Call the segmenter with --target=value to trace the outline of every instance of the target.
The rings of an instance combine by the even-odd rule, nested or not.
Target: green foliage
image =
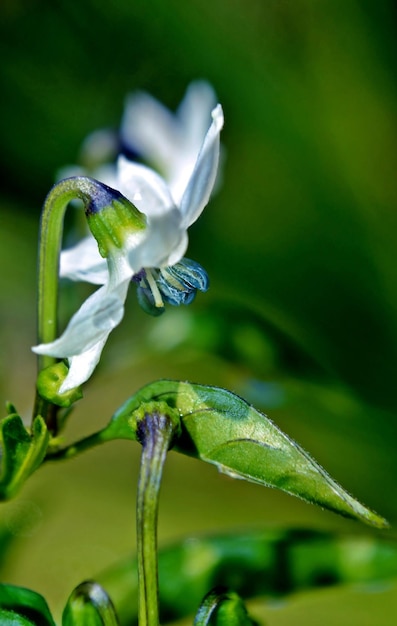
[[[189,538],[159,550],[160,614],[162,623],[194,614],[206,592],[213,587],[225,586],[235,591],[245,600],[261,597],[281,597],[305,590],[315,590],[336,585],[347,586],[352,583],[361,584],[392,580],[397,578],[397,543],[368,536],[356,536],[302,529],[266,529],[249,532]],[[127,625],[136,621],[138,587],[136,558],[129,557],[124,559],[98,576],[98,580],[107,590],[113,601],[122,626]]]
[[[216,387],[164,380],[147,385],[133,396],[117,411],[109,425],[99,436],[102,441],[122,437],[135,439],[134,414],[148,402],[156,401],[166,402],[172,412],[179,411],[182,433],[175,443],[176,450],[213,464],[222,472],[236,478],[243,478],[266,486],[275,487],[306,500],[341,514],[381,528],[388,527],[388,522],[362,505],[352,497],[327,474],[301,447],[281,431],[270,419],[233,393]]]
[[[65,607],[62,617],[62,626],[118,626],[118,622],[112,603],[103,588],[95,582],[87,581],[79,585],[71,594]],[[56,626],[46,602],[42,596],[31,590],[11,585],[0,584],[0,617],[2,626]]]
[[[51,615],[46,602],[42,596],[35,592],[24,588],[11,585],[0,584],[0,622],[2,626],[55,626],[55,623]]]
[[[360,537],[300,529],[294,530],[267,529],[249,533],[222,535],[189,539],[159,551],[161,621],[164,623],[194,614],[200,605],[195,624],[225,624],[248,625],[252,624],[239,597],[250,599],[260,596],[283,596],[297,591],[347,583],[364,583],[391,580],[397,576],[397,546],[395,542],[364,536]],[[99,576],[100,584],[89,581],[82,583],[72,593],[63,612],[62,626],[116,626],[120,624],[127,626],[136,621],[138,589],[137,582],[137,565],[135,559],[128,558]],[[0,586],[0,623],[5,626],[55,626],[47,605],[42,596],[28,589],[4,584]],[[226,585],[235,591],[227,591],[219,585]],[[212,592],[206,594],[206,590],[212,587]]]
[[[49,440],[49,434],[43,419],[39,415],[33,422],[31,432],[26,429],[21,418],[17,413],[9,415],[0,422],[1,439],[3,448],[2,465],[0,484],[0,500],[5,500],[14,496],[27,479],[41,464],[46,452]]]
[[[155,0],[152,5],[122,0],[110,9],[107,0],[50,3],[43,1],[5,0],[0,7],[2,67],[0,77],[2,87],[3,193],[10,204],[1,232],[2,293],[7,295],[2,320],[3,354],[13,354],[14,372],[5,364],[0,375],[24,394],[24,374],[28,365],[26,342],[33,334],[31,311],[35,222],[32,218],[53,179],[54,167],[75,161],[82,139],[93,129],[118,124],[124,93],[142,86],[174,106],[191,76],[208,77],[214,84],[229,116],[225,139],[227,154],[224,191],[215,201],[205,228],[199,223],[191,241],[196,250],[204,249],[213,287],[204,304],[213,323],[214,300],[226,305],[211,353],[220,373],[216,380],[209,377],[208,358],[191,359],[191,341],[179,352],[185,371],[178,370],[178,357],[171,372],[157,361],[158,374],[228,385],[231,349],[235,356],[230,386],[241,391],[246,379],[281,380],[295,366],[294,375],[311,383],[319,372],[352,393],[359,406],[352,414],[335,401],[328,416],[316,402],[308,408],[307,398],[285,408],[299,441],[302,426],[315,434],[317,446],[333,452],[339,475],[365,485],[365,492],[394,517],[397,509],[391,495],[396,474],[395,365],[397,350],[396,302],[396,206],[394,120],[396,106],[395,71],[396,41],[394,3],[347,2],[325,3],[261,0],[231,3],[226,0],[163,3]],[[184,425],[183,451],[204,456],[221,469],[228,464],[232,447],[238,445],[239,472],[253,474],[244,464],[243,445],[226,443],[215,451],[199,432],[198,414],[189,421],[199,440],[197,445]],[[137,347],[127,323],[113,357],[113,374],[128,351],[130,362],[129,379],[151,380],[154,371],[134,366],[131,355]],[[304,546],[306,557],[299,560],[300,577],[308,571],[314,551],[322,565],[334,551]],[[250,320],[236,313],[236,298],[255,310],[266,325],[255,334]],[[15,494],[19,464],[2,461],[3,494],[5,473]],[[250,442],[244,444],[257,459],[274,453]],[[18,446],[9,444],[8,455],[29,445],[21,429]],[[342,621],[351,623],[351,618],[341,600]],[[199,305],[196,341],[203,332]],[[69,315],[76,303],[76,292],[67,301]],[[237,320],[230,333],[231,307]],[[109,32],[117,43],[109,53]],[[304,367],[309,355],[317,369]],[[227,356],[227,365],[220,367],[216,359]],[[91,414],[97,414],[102,407],[100,398]],[[174,323],[174,336],[180,336],[180,325]],[[336,438],[344,439],[342,454]],[[142,322],[141,340],[145,342],[145,328]],[[379,624],[376,614],[366,619]],[[267,336],[274,340],[267,352]],[[291,358],[291,344],[298,359]]]

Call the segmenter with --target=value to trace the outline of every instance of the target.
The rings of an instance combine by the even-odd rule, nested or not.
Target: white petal
[[[183,134],[186,148],[197,157],[201,147],[203,139],[211,123],[211,112],[216,105],[216,98],[214,90],[208,82],[204,81],[194,81],[187,88],[185,95],[178,108],[177,115]]]
[[[68,278],[75,281],[82,281],[94,284],[105,284],[108,279],[108,270],[106,260],[100,255],[97,243],[93,236],[87,236],[74,246],[61,252],[60,261],[60,276]]]
[[[129,261],[131,268],[146,268],[164,267],[172,265],[180,260],[186,251],[188,242],[186,230],[181,227],[180,212],[176,209],[166,215],[151,218],[148,223],[146,238],[144,244],[129,253]]]
[[[206,81],[195,81],[190,84],[181,103],[178,108],[176,116],[178,120],[181,137],[180,146],[176,145],[175,153],[170,163],[165,177],[170,188],[173,197],[177,205],[181,204],[182,198],[193,172],[206,133],[211,123],[211,112],[216,104],[215,94],[211,86]]]
[[[89,350],[97,343],[106,339],[110,332],[121,322],[124,312],[124,304],[130,280],[126,280],[110,291],[106,285],[100,288],[87,299],[71,319],[67,327],[61,336],[53,342],[36,346],[32,350],[38,354],[43,354],[59,358],[69,358],[76,355],[80,355]]]
[[[155,172],[151,169],[142,165],[130,161],[121,155],[118,160],[118,188],[138,209],[147,216],[156,216],[161,215],[174,208],[174,203],[169,190],[164,180]]]
[[[215,92],[206,81],[195,81],[190,84],[181,103],[178,108],[176,116],[178,121],[181,138],[179,145],[175,142],[175,151],[164,176],[168,184],[175,202],[179,206],[192,174],[205,136],[211,123],[211,112],[216,104]]]
[[[173,265],[177,263],[181,260],[185,253],[188,247],[188,236],[186,230],[181,230],[178,242],[175,243],[172,249],[168,251],[168,255],[154,267],[168,267]]]
[[[127,97],[121,128],[122,141],[132,150],[139,154],[154,167],[158,168],[160,172],[166,176],[169,168],[169,163],[173,161],[175,153],[179,151],[181,137],[179,125],[173,114],[165,107],[146,92],[138,92]]]
[[[119,188],[137,207],[147,218],[147,225],[141,242],[131,248],[128,252],[128,261],[131,268],[135,273],[145,267],[157,267],[170,265],[173,258],[179,260],[183,255],[187,246],[186,228],[181,226],[181,214],[179,210],[174,204],[165,181],[155,172],[149,168],[129,161],[124,157],[120,157],[118,162],[119,172]]]
[[[215,182],[219,160],[220,132],[223,126],[224,121],[222,107],[218,104],[212,113],[213,121],[208,131],[188,185],[182,199],[180,207],[182,215],[182,223],[187,228],[197,219],[208,202]]]
[[[202,81],[195,81],[189,85],[175,115],[146,92],[139,92],[128,97],[121,129],[123,139],[127,146],[139,154],[162,175],[168,185],[175,203],[179,205],[193,171],[205,134],[211,122],[211,112],[216,103],[215,93],[209,83]]]
[[[103,348],[106,342],[107,336],[104,339],[98,342],[89,350],[80,355],[74,356],[69,359],[69,370],[67,375],[59,390],[61,394],[79,386],[89,379],[100,359]]]

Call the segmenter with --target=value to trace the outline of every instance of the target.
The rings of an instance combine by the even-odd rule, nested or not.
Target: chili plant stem
[[[97,192],[98,183],[87,177],[74,177],[62,180],[51,189],[46,198],[43,208],[40,227],[38,274],[38,303],[37,326],[38,343],[50,343],[56,339],[58,330],[58,294],[59,272],[59,260],[62,241],[64,214],[70,201],[74,199],[81,199],[85,207],[90,203]],[[54,436],[57,432],[57,415],[58,407],[40,396],[37,392],[33,416],[33,420],[39,413],[44,419],[50,431]],[[57,358],[47,355],[38,355],[38,372],[57,362]]]
[[[157,560],[157,526],[159,495],[161,481],[165,459],[175,433],[174,423],[168,416],[157,413],[146,413],[138,425],[138,438],[142,446],[142,454],[138,484],[136,518],[137,522],[137,547],[139,598],[139,626],[159,626],[159,620],[158,565]]]

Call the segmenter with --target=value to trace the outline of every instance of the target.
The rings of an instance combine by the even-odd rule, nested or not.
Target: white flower
[[[117,188],[117,167],[115,163],[119,150],[129,159],[133,160],[137,157],[160,174],[167,183],[175,202],[179,203],[192,173],[203,138],[211,123],[211,113],[217,103],[215,92],[208,82],[198,79],[189,85],[175,113],[171,111],[145,91],[136,91],[127,96],[119,132],[105,128],[94,131],[87,136],[81,147],[79,161],[80,165],[69,165],[58,170],[57,180],[71,176],[89,175],[111,187]]]
[[[145,91],[137,91],[127,96],[119,136],[108,129],[102,129],[91,133],[85,140],[81,149],[81,162],[83,166],[68,166],[59,171],[62,177],[89,175],[111,187],[119,190],[133,202],[137,199],[131,191],[130,184],[125,184],[127,160],[120,158],[115,165],[111,160],[116,155],[118,142],[127,155],[139,155],[145,163],[160,174],[167,187],[167,194],[171,195],[175,204],[179,206],[192,174],[206,134],[211,122],[216,103],[215,92],[209,83],[203,80],[198,80],[190,83],[176,112],[173,113],[161,103]],[[89,282],[95,284],[105,284],[107,276],[106,261],[100,256],[95,241],[88,236],[71,249],[62,251],[60,262],[60,276],[73,280]]]
[[[194,81],[189,86],[175,114],[146,92],[135,92],[127,97],[121,127],[121,142],[126,152],[131,151],[139,156],[162,176],[167,183],[176,204],[180,203],[185,190],[194,168],[203,138],[211,122],[211,113],[216,105],[216,96],[211,86],[206,81]]]
[[[94,208],[88,216],[91,229],[96,235],[99,246],[106,259],[101,258],[91,236],[72,249],[61,254],[61,276],[103,285],[87,299],[71,319],[65,331],[57,340],[32,348],[37,353],[69,360],[69,372],[60,389],[63,393],[85,382],[90,376],[98,363],[103,348],[112,329],[120,323],[124,313],[124,304],[131,279],[139,280],[142,298],[159,310],[163,309],[163,298],[172,302],[175,294],[182,293],[173,303],[188,302],[197,289],[206,290],[205,272],[196,264],[182,259],[188,244],[187,229],[199,216],[208,202],[216,179],[219,157],[219,137],[223,124],[223,108],[218,104],[212,111],[212,122],[196,152],[195,162],[178,202],[163,178],[149,168],[120,157],[117,166],[117,191],[102,186],[100,206],[93,204]],[[145,216],[140,220],[131,206],[132,224],[130,228],[126,220],[126,205],[118,190]],[[98,235],[98,228],[103,230],[103,223],[112,223],[107,235]],[[114,233],[121,241],[120,245],[113,245]]]

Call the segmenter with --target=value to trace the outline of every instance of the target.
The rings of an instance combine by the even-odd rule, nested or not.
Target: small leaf
[[[272,421],[241,398],[226,390],[208,386],[166,380],[153,383],[141,389],[117,411],[109,425],[101,434],[102,441],[116,437],[136,438],[134,434],[126,428],[126,424],[143,403],[161,401],[180,414],[182,433],[175,446],[178,451],[201,459],[217,466],[220,471],[235,478],[241,478],[264,485],[278,488],[290,494],[338,513],[380,528],[388,527],[387,521],[358,502],[330,477],[302,448],[279,429]]]
[[[243,602],[236,592],[222,588],[215,588],[206,595],[201,604],[194,620],[194,626],[252,626],[255,624],[250,618]]]
[[[62,626],[118,626],[118,621],[111,601],[104,589],[99,584],[92,581],[85,581],[75,588],[68,600],[62,616]]]
[[[5,500],[13,497],[27,479],[37,468],[41,463],[45,455],[47,449],[49,438],[49,434],[45,423],[41,416],[36,417],[33,423],[31,433],[26,429],[21,418],[18,414],[12,414],[3,419],[0,423],[0,429],[3,451],[0,484],[0,500]]]
[[[0,624],[6,626],[35,626],[39,624],[41,626],[56,626],[52,617],[45,599],[37,593],[31,590],[7,584],[0,584]]]
[[[7,414],[8,415],[12,413],[17,413],[17,411],[15,407],[10,401],[6,401],[5,405]]]

